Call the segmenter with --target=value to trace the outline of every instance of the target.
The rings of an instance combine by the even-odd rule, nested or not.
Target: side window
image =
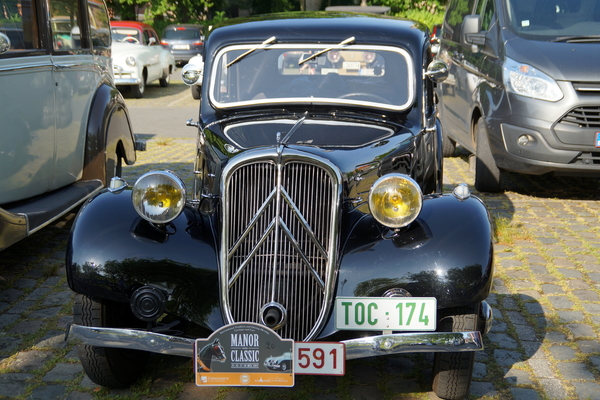
[[[41,49],[41,44],[37,21],[37,15],[35,7],[35,2],[32,0],[0,0],[0,32],[7,36],[10,41],[9,53],[13,51],[36,49]]]
[[[479,2],[477,9],[476,14],[480,15],[482,24],[481,27],[482,31],[488,31],[492,23],[492,19],[494,15],[494,0],[484,0]]]
[[[82,44],[80,28],[78,24],[79,8],[79,4],[77,0],[49,0],[53,47],[55,51],[61,51],[82,48]]]
[[[444,23],[443,34],[445,39],[450,39],[455,42],[460,42],[461,38],[461,28],[464,17],[472,13],[474,4],[474,0],[451,0],[447,10]]]
[[[88,10],[92,40],[92,44],[94,48],[101,47],[110,48],[111,40],[110,27],[108,14],[103,2],[95,0],[88,0]]]
[[[149,43],[149,39],[150,35],[148,30],[144,30],[143,33],[143,43],[144,45],[148,45]]]

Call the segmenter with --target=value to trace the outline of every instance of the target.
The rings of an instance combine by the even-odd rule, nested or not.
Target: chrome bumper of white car
[[[481,332],[475,331],[473,332],[439,332],[386,334],[342,341],[346,347],[346,359],[354,359],[374,356],[406,353],[427,352],[455,352],[484,350]],[[193,349],[194,339],[173,336],[131,329],[125,329],[90,327],[73,324],[67,328],[65,340],[72,339],[79,339],[85,344],[98,347],[112,347],[139,350],[156,353],[188,357],[193,357]]]
[[[135,71],[126,70],[119,66],[113,66],[113,73],[114,77],[115,85],[138,85],[141,83],[141,79],[134,76],[136,75]]]

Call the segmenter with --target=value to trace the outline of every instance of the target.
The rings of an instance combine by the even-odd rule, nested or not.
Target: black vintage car
[[[173,171],[154,171],[141,176],[130,191],[126,186],[98,194],[79,211],[67,249],[68,284],[77,294],[70,336],[84,340],[78,353],[90,379],[104,386],[124,386],[137,379],[149,352],[195,357],[194,342],[244,322],[294,341],[294,374],[326,362],[324,355],[343,355],[342,360],[414,352],[434,352],[433,389],[443,399],[462,399],[469,391],[475,351],[483,349],[482,336],[491,326],[491,309],[485,301],[492,287],[493,251],[490,217],[482,201],[461,184],[450,193],[442,193],[442,128],[437,118],[433,95],[436,82],[445,78],[445,64],[431,60],[429,32],[415,22],[383,16],[342,13],[296,13],[232,20],[212,30],[206,41],[203,66],[183,71],[188,81],[203,74],[200,113],[198,140],[193,187],[187,188]],[[234,335],[196,345],[216,356],[198,364],[206,371],[235,362],[262,368],[269,354],[227,351],[244,340]],[[252,384],[246,374],[240,384]]]

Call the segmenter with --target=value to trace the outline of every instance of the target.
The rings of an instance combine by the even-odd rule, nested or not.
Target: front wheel
[[[475,172],[475,188],[482,192],[499,192],[501,189],[501,180],[502,172],[497,166],[492,154],[487,131],[484,120],[481,118],[477,123],[475,132],[476,138]]]
[[[118,348],[98,347],[83,344],[77,346],[79,357],[84,370],[90,379],[97,384],[111,388],[120,388],[129,386],[141,376],[148,359],[149,353],[136,350],[127,350]],[[132,315],[128,305],[123,305],[102,300],[98,300],[78,294],[76,294],[73,312],[73,320],[75,324],[86,326],[122,328],[139,326],[141,322]]]
[[[451,400],[462,400],[468,395],[470,387],[475,356],[475,352],[471,351],[465,352],[435,353],[434,360],[432,388],[436,395],[442,399]],[[477,330],[478,324],[479,302],[478,304],[468,307],[461,307],[448,310],[439,322],[438,331],[445,332],[471,332]]]
[[[168,87],[170,82],[170,68],[167,68],[164,72],[164,77],[159,79],[159,83],[161,87]]]
[[[196,85],[192,85],[194,86],[191,86],[191,92],[192,96],[195,100],[199,100],[201,96],[201,86]]]
[[[131,90],[133,98],[142,98],[144,94],[145,90],[146,82],[146,77],[142,75],[140,83],[137,85],[131,86]]]

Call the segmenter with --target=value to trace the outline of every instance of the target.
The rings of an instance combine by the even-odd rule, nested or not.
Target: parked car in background
[[[551,172],[558,175],[600,176],[600,80],[597,73],[600,62],[600,2],[593,0],[451,0],[448,4],[444,22],[439,57],[449,65],[449,78],[438,86],[440,113],[445,133],[444,154],[452,155],[456,142],[473,153],[475,158],[475,185],[478,190],[493,192],[501,190],[502,171],[539,175]]]
[[[203,78],[204,63],[202,55],[198,55],[190,59],[186,66],[184,66],[181,73],[183,82],[190,86],[191,93],[193,98],[197,100],[201,98],[201,93]]]
[[[111,42],[107,9],[103,1],[93,0],[49,0],[48,5],[30,0],[0,0],[0,122],[0,251],[47,225],[107,186],[113,176],[120,176],[122,163],[132,164],[136,161],[135,143],[126,106],[120,93],[116,90],[111,72]]]
[[[115,82],[118,87],[129,86],[133,97],[138,98],[143,97],[146,85],[158,80],[161,87],[168,87],[170,80],[170,74],[175,70],[175,61],[173,55],[161,46],[158,35],[150,25],[144,23],[132,21],[111,21],[111,25],[113,67]]]
[[[180,25],[170,25],[164,29],[162,38],[161,45],[172,53],[175,59],[176,65],[181,66],[187,63],[192,57],[202,54],[204,43],[203,25],[182,24]]]
[[[141,375],[149,352],[194,357],[196,384],[260,386],[301,373],[343,375],[345,360],[417,352],[434,352],[432,388],[443,399],[462,399],[468,394],[476,351],[483,350],[483,336],[491,325],[491,309],[486,302],[493,280],[493,249],[490,216],[483,202],[461,184],[450,193],[442,193],[442,133],[434,98],[434,85],[446,76],[447,65],[431,58],[428,29],[416,22],[372,14],[313,12],[280,14],[229,20],[212,30],[206,42],[199,122],[197,143],[192,185],[188,189],[174,172],[163,170],[143,174],[130,189],[101,193],[85,204],[74,222],[67,252],[67,279],[76,299],[69,336],[83,340],[79,355],[84,369],[92,381],[105,386],[125,386]],[[268,358],[290,353],[290,368],[273,370]]]

